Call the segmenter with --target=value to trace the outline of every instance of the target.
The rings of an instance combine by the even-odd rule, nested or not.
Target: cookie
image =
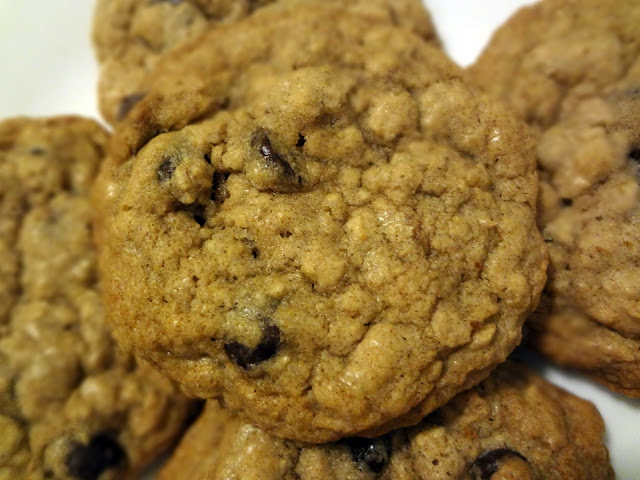
[[[114,124],[121,120],[136,102],[144,95],[146,80],[164,54],[193,39],[206,30],[225,23],[232,23],[249,15],[255,10],[276,2],[271,0],[98,0],[95,8],[92,34],[95,52],[100,66],[98,94],[101,113],[109,123]],[[334,2],[338,4],[348,3],[354,9],[385,17],[391,21],[409,29],[428,40],[436,42],[434,29],[429,15],[420,0],[352,0],[348,2]],[[283,4],[289,5],[294,4],[326,3],[328,0],[278,0]]]
[[[538,137],[537,153],[541,182],[539,223],[551,253],[547,297],[530,322],[532,329],[531,342],[554,361],[584,370],[615,391],[634,397],[640,397],[640,181],[638,160],[640,149],[640,38],[636,30],[640,17],[640,3],[618,0],[610,2],[547,0],[521,10],[499,30],[470,72],[470,78],[484,89],[504,99],[532,126]]]
[[[104,154],[107,134],[96,122],[78,117],[58,117],[47,119],[15,118],[0,123],[0,345],[0,479],[59,479],[100,480],[129,478],[171,444],[182,430],[191,404],[171,381],[118,348],[105,321],[96,268],[96,252],[91,240],[90,220],[93,214],[89,199],[89,192]]]
[[[332,6],[288,10],[262,10],[242,23],[212,31],[165,61],[152,89],[117,129],[97,188],[98,225],[108,318],[120,342],[183,384],[188,391],[202,398],[215,398],[271,433],[306,441],[322,442],[361,432],[373,434],[416,422],[457,393],[482,380],[520,341],[522,322],[537,302],[545,278],[546,250],[535,225],[536,173],[530,139],[523,124],[498,105],[470,91],[461,80],[462,73],[441,52],[414,35],[374,17],[354,15]]]
[[[478,386],[459,395],[427,417],[421,424],[374,438],[353,437],[322,445],[307,445],[274,437],[229,415],[213,402],[208,403],[204,413],[191,428],[158,476],[159,480],[181,478],[214,480],[232,478],[247,480],[383,479],[388,480],[475,479],[602,480],[615,478],[603,440],[604,427],[601,417],[592,404],[556,387],[522,366],[507,363],[501,366]]]

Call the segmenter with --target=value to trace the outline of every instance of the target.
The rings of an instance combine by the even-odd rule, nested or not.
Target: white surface
[[[95,89],[97,72],[90,45],[89,34],[93,2],[89,0],[0,0],[0,118],[18,115],[45,115],[77,113],[98,118],[95,96]],[[532,355],[526,355],[548,378],[596,404],[604,417],[607,428],[607,441],[618,480],[640,480],[640,401],[627,399],[590,382],[579,375],[559,369],[541,361]],[[524,0],[424,0],[431,12],[446,49],[457,62],[464,65],[470,63],[485,45],[493,29],[508,17],[518,6],[533,2]]]

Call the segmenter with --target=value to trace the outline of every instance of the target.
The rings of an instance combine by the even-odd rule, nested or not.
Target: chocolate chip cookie
[[[93,36],[96,56],[100,64],[100,73],[98,93],[101,113],[109,123],[113,124],[122,119],[134,104],[144,95],[146,81],[164,53],[170,51],[196,37],[206,30],[225,23],[232,23],[249,15],[254,11],[272,3],[276,0],[98,0],[94,13]],[[429,40],[435,42],[435,32],[428,13],[420,0],[343,0],[334,2],[354,9],[387,18],[391,21],[411,30]],[[324,3],[333,0],[277,0],[286,5]]]
[[[194,480],[240,478],[244,480],[380,479],[388,480],[479,479],[558,480],[603,480],[615,478],[603,441],[604,425],[598,412],[591,404],[556,387],[522,366],[507,363],[501,366],[477,387],[458,395],[415,427],[394,431],[382,437],[370,438],[353,437],[322,445],[306,445],[273,437],[255,427],[231,417],[214,402],[208,403],[205,411],[192,427],[159,475],[159,480],[186,478]]]
[[[470,91],[461,79],[462,73],[437,49],[416,36],[375,17],[351,14],[336,6],[310,7],[288,11],[263,9],[242,23],[210,31],[197,42],[166,59],[149,94],[132,111],[116,132],[99,183],[101,261],[109,319],[120,342],[153,363],[201,398],[215,398],[271,433],[319,443],[358,433],[376,434],[416,422],[457,393],[479,382],[520,342],[522,320],[535,306],[545,279],[546,250],[535,225],[537,178],[530,138],[524,125],[500,106]]]
[[[57,479],[100,480],[128,478],[168,447],[184,427],[190,403],[171,382],[143,363],[139,363],[118,348],[105,322],[96,269],[96,254],[91,239],[89,191],[103,157],[107,134],[94,121],[75,117],[59,117],[48,119],[11,119],[0,122],[0,336],[0,479]]]
[[[640,36],[636,33],[640,15],[640,3],[620,0],[608,2],[590,1],[546,0],[541,3],[521,10],[499,30],[476,64],[470,69],[470,77],[488,91],[505,99],[538,133],[537,155],[541,178],[541,190],[539,223],[551,253],[547,297],[531,321],[533,344],[555,361],[585,370],[611,389],[633,397],[640,397],[640,172]]]

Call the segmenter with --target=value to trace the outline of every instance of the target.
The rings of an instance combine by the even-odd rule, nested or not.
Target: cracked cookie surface
[[[147,82],[157,63],[162,61],[162,55],[195,38],[206,30],[220,25],[232,23],[250,15],[253,11],[277,2],[287,7],[291,5],[303,7],[315,3],[326,3],[333,0],[98,0],[95,9],[92,35],[96,56],[100,65],[98,94],[101,113],[109,123],[116,124],[144,96]],[[334,2],[354,9],[383,17],[410,30],[426,39],[436,42],[434,29],[428,13],[420,0],[350,0]]]
[[[172,480],[182,474],[193,480],[239,478],[246,480],[343,480],[430,480],[439,479],[482,480],[494,479],[543,480],[602,480],[615,478],[603,441],[604,427],[601,417],[592,404],[556,387],[522,366],[508,363],[499,367],[484,381],[470,390],[459,394],[415,427],[397,430],[378,438],[349,438],[323,445],[306,445],[274,437],[231,416],[214,402],[208,403],[203,414],[190,429],[159,475],[159,480]]]
[[[523,319],[534,307],[545,279],[546,252],[535,224],[536,173],[527,129],[502,108],[469,91],[460,78],[461,72],[438,50],[408,32],[372,17],[347,15],[337,7],[312,7],[288,13],[261,11],[241,25],[214,31],[166,61],[150,94],[137,105],[115,135],[99,183],[101,262],[110,321],[120,342],[181,382],[189,392],[203,398],[215,398],[264,428],[282,436],[320,443],[358,432],[372,434],[415,423],[457,393],[477,383],[519,343]]]
[[[104,319],[97,275],[96,253],[92,244],[90,223],[93,213],[89,200],[89,192],[104,154],[107,134],[96,122],[76,117],[58,117],[49,119],[11,119],[0,122],[0,351],[0,479],[29,479],[102,480],[128,478],[167,448],[182,430],[190,403],[170,381],[118,348]]]
[[[470,70],[470,78],[484,89],[506,100],[532,126],[538,137],[537,153],[541,183],[539,224],[552,256],[545,299],[531,321],[533,344],[555,361],[585,370],[597,380],[618,392],[640,398],[640,222],[640,60],[640,38],[637,34],[637,25],[640,20],[640,3],[620,0],[610,2],[546,0],[540,4],[521,10],[499,30],[476,64]]]

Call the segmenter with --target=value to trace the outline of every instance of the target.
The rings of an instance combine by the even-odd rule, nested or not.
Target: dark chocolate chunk
[[[234,341],[224,344],[225,351],[231,360],[243,369],[248,369],[273,357],[281,343],[281,333],[278,327],[267,321],[263,328],[261,341],[253,349],[239,342]]]
[[[262,134],[257,141],[260,153],[266,161],[281,168],[286,176],[295,176],[295,173],[290,164],[282,158],[282,156],[274,150],[269,139],[266,135]]]
[[[102,473],[108,469],[116,467],[124,461],[126,457],[125,451],[115,439],[104,433],[99,433],[93,437],[87,445],[79,443],[75,443],[67,455],[66,460],[67,468],[70,476],[79,480],[97,480]]]
[[[230,174],[222,172],[215,172],[213,176],[212,185],[211,196],[211,200],[219,203],[223,203],[229,196],[226,186],[227,180]]]
[[[257,149],[266,164],[267,168],[273,171],[277,180],[272,183],[268,188],[276,192],[285,193],[297,191],[301,189],[302,185],[302,177],[297,174],[290,163],[279,153],[274,149],[270,140],[265,132],[260,131],[254,134],[252,141],[252,146]]]
[[[522,455],[516,451],[506,448],[500,448],[488,452],[480,456],[476,460],[471,466],[469,472],[474,480],[488,480],[500,469],[500,461],[504,458],[511,455],[516,456],[527,462],[527,459]]]
[[[253,351],[247,346],[239,342],[234,341],[224,344],[224,349],[228,357],[236,364],[245,370],[249,367],[252,356]]]
[[[194,213],[193,217],[200,227],[204,226],[206,222],[206,217],[205,219],[203,209],[199,209]]]
[[[264,327],[262,340],[256,348],[255,359],[255,364],[266,360],[272,357],[276,352],[280,344],[280,329],[276,326],[272,324],[269,324]]]
[[[29,151],[28,153],[35,156],[40,156],[45,154],[45,149],[41,147],[32,147]]]
[[[116,121],[122,121],[131,110],[146,94],[142,92],[137,92],[126,96],[121,99],[116,116]]]
[[[179,202],[175,205],[176,212],[183,212],[194,220],[200,227],[204,227],[207,222],[207,212],[206,207],[198,203],[188,204],[183,204]]]
[[[371,472],[380,473],[388,463],[392,452],[390,437],[384,436],[377,438],[369,438],[353,437],[344,439],[343,442],[348,446],[351,451],[352,457],[354,461],[361,465],[365,465]]]
[[[193,219],[197,222],[200,227],[204,227],[207,221],[206,210],[204,206],[200,204],[194,204],[187,207],[186,209],[191,211],[191,215]]]
[[[305,137],[301,134],[299,134],[299,138],[297,143],[296,144],[297,147],[303,147],[306,142],[306,141]]]
[[[176,167],[176,163],[174,159],[170,158],[165,158],[161,164],[158,168],[157,173],[158,178],[161,183],[167,180],[172,176],[175,171]]]

